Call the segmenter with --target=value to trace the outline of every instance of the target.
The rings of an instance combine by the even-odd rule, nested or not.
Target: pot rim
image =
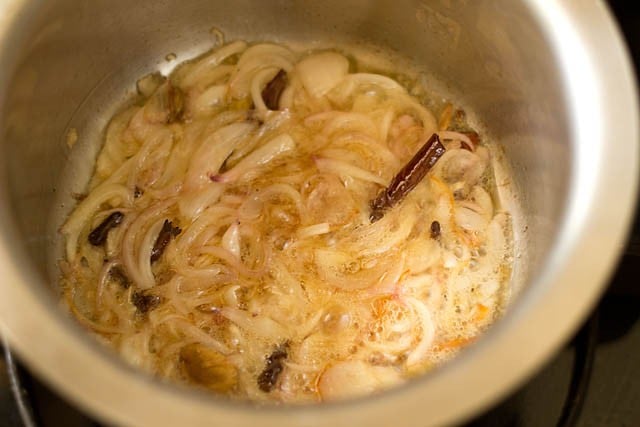
[[[544,270],[520,295],[503,318],[490,329],[481,340],[445,366],[406,385],[377,395],[341,403],[308,406],[278,407],[259,407],[246,403],[239,404],[161,382],[137,371],[101,347],[57,307],[52,307],[50,296],[33,291],[42,287],[41,278],[29,268],[26,255],[22,252],[8,212],[0,210],[0,225],[4,237],[0,241],[0,270],[4,273],[0,288],[0,324],[2,332],[29,367],[81,408],[121,425],[209,425],[213,419],[226,425],[305,426],[330,424],[336,426],[365,425],[438,425],[464,419],[505,395],[535,372],[565,342],[595,304],[621,251],[634,209],[638,178],[638,115],[637,90],[626,48],[609,12],[601,2],[567,2],[543,0],[531,0],[526,2],[539,22],[552,49],[563,80],[564,94],[571,123],[572,145],[577,161],[570,180],[570,189],[560,233]],[[0,14],[0,40],[19,27],[29,5],[27,1],[9,0]],[[0,197],[7,201],[6,188],[1,186]],[[0,69],[0,81],[6,79]]]

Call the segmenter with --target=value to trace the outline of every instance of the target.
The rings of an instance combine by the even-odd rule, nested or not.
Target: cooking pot
[[[574,2],[545,0],[329,0],[325,1],[245,0],[91,0],[4,0],[0,5],[0,315],[2,332],[23,361],[36,373],[79,407],[112,424],[168,426],[183,425],[269,426],[436,425],[462,421],[499,399],[535,372],[571,334],[597,300],[622,246],[635,202],[638,164],[638,109],[632,72],[621,38],[603,1]],[[55,287],[56,271],[51,254],[57,242],[61,214],[72,206],[71,190],[82,191],[92,164],[69,171],[68,160],[79,155],[95,155],[104,125],[119,105],[135,91],[135,79],[151,71],[168,72],[173,64],[209,49],[214,43],[213,26],[230,39],[293,41],[323,45],[359,44],[393,50],[423,68],[428,81],[441,82],[450,95],[475,114],[501,149],[510,170],[509,184],[517,198],[512,205],[516,240],[511,305],[503,317],[477,342],[450,363],[397,389],[349,402],[308,406],[253,407],[167,384],[136,371],[95,341],[61,309]],[[168,53],[177,55],[177,62],[164,60]],[[75,130],[79,138],[72,150],[71,145]]]

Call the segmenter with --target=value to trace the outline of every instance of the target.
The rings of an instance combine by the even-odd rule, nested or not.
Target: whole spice
[[[111,214],[104,220],[89,234],[88,239],[91,244],[95,246],[100,246],[104,244],[107,238],[109,231],[119,225],[122,221],[124,217],[123,213],[116,211]]]
[[[151,253],[150,260],[152,263],[158,260],[162,255],[172,237],[174,237],[180,234],[181,230],[178,226],[174,227],[172,222],[168,220],[165,220],[162,228],[155,242]]]
[[[386,189],[379,193],[377,197],[370,203],[371,209],[370,220],[373,224],[384,216],[385,211],[397,205],[424,177],[437,161],[446,151],[439,139],[438,135],[434,133],[429,139],[418,151],[414,156],[396,175]]]
[[[288,356],[288,346],[286,343],[277,347],[267,358],[265,367],[258,378],[258,387],[264,392],[268,392],[272,391],[276,384],[278,379],[284,368],[283,362]]]
[[[441,226],[439,222],[434,220],[431,224],[430,229],[430,236],[432,239],[436,239],[440,237],[441,231]]]

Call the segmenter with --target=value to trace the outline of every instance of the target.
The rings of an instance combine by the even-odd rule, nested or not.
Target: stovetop
[[[640,286],[636,281],[640,276],[640,215],[638,215],[625,256],[621,260],[604,297],[576,336],[532,379],[505,400],[477,418],[467,423],[463,427],[522,427],[559,426],[599,427],[606,426],[625,427],[640,426]],[[0,427],[27,426],[42,426],[95,427],[100,425],[67,403],[21,367],[7,351],[7,358],[0,357]],[[608,0],[628,41],[637,71],[640,66],[640,11],[635,11],[635,0]]]

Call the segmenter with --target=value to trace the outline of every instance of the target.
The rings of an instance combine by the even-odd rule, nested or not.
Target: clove
[[[162,255],[172,237],[179,235],[182,230],[178,226],[174,227],[172,222],[168,220],[165,220],[162,228],[155,242],[151,252],[150,260],[152,263],[158,260]]]
[[[439,222],[434,220],[431,224],[430,229],[430,237],[433,239],[437,239],[440,237],[441,233],[441,226]]]
[[[267,358],[265,367],[258,378],[258,387],[264,392],[271,392],[275,386],[280,375],[284,369],[283,362],[288,356],[288,344],[286,343],[278,346]]]
[[[118,211],[111,214],[104,220],[89,234],[88,239],[91,244],[95,246],[100,246],[104,244],[107,238],[109,231],[119,225],[122,221],[124,217],[124,214]]]

